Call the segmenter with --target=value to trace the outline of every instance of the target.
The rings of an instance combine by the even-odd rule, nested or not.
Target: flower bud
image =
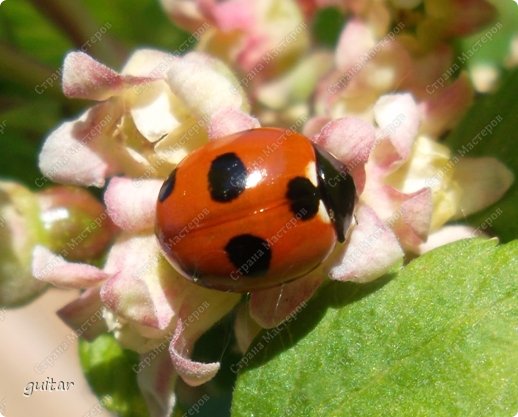
[[[111,221],[103,205],[88,192],[81,188],[62,186],[55,186],[38,193],[38,199],[41,210],[41,218],[43,226],[48,238],[48,248],[52,251],[59,254],[68,260],[77,261],[91,260],[99,257],[110,242],[115,231],[115,227]]]

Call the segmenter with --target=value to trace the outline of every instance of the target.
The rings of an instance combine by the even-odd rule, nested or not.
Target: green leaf
[[[473,67],[478,64],[489,64],[499,68],[510,53],[510,46],[513,38],[516,34],[516,28],[518,25],[518,11],[516,2],[505,0],[492,0],[491,3],[497,8],[497,17],[495,21],[476,33],[468,37],[459,39],[460,52],[466,52],[470,58],[467,62],[467,67]]]
[[[43,175],[39,171],[37,163],[37,151],[39,147],[38,142],[27,133],[21,133],[14,129],[8,131],[2,135],[0,133],[0,178],[15,180],[23,183],[30,188],[35,189],[35,180]],[[2,120],[0,120],[1,127]]]
[[[104,407],[122,417],[148,417],[147,405],[138,388],[136,374],[131,368],[139,363],[139,357],[137,353],[122,348],[112,335],[105,334],[98,337],[92,342],[81,340],[79,348],[80,358],[82,368],[90,385]]]
[[[495,211],[495,207],[501,208],[502,214],[495,219],[492,225],[494,233],[504,241],[509,241],[518,237],[518,223],[516,219],[518,215],[518,155],[515,149],[518,137],[517,132],[516,117],[518,113],[518,100],[516,100],[516,91],[518,91],[518,70],[514,70],[507,78],[497,93],[479,99],[471,109],[462,121],[448,137],[445,142],[451,147],[453,152],[472,142],[477,135],[488,125],[492,130],[492,134],[480,137],[482,138],[465,157],[494,156],[504,163],[514,172],[515,180],[512,186],[503,198],[494,205],[481,212],[469,217],[467,221],[473,226],[478,227]]]
[[[41,141],[60,121],[60,115],[61,109],[57,103],[46,98],[39,98],[32,101],[17,100],[13,98],[13,103],[4,111],[0,107],[0,178],[21,181],[31,189],[39,189],[38,184],[50,185],[44,178],[38,168],[38,154],[41,147]]]
[[[255,340],[245,357],[248,364],[239,376],[234,395],[232,413],[233,417],[340,416],[429,416],[512,417],[518,409],[518,340],[516,330],[518,326],[518,240],[500,247],[495,240],[475,240],[462,241],[439,248],[411,262],[395,276],[389,276],[369,284],[332,283],[323,288],[289,324],[260,334]]]
[[[345,18],[342,12],[336,8],[330,7],[318,10],[314,18],[313,25],[313,34],[317,42],[327,47],[335,48],[338,42],[342,28],[345,24]]]
[[[159,1],[151,0],[132,3],[130,8],[126,0],[116,0],[108,2],[101,0],[93,0],[88,2],[89,9],[100,25],[110,25],[109,33],[114,37],[122,40],[129,45],[130,53],[135,48],[149,47],[157,49],[162,49],[173,54],[183,44],[181,53],[185,53],[194,46],[194,42],[187,42],[190,35],[176,26],[168,18],[166,13],[162,8]]]
[[[26,0],[19,0],[13,1],[7,0],[2,6],[0,14],[0,40],[20,49],[36,59],[56,68],[61,65],[63,58],[63,52],[71,48],[72,44],[60,31],[57,27],[38,11],[30,1]]]

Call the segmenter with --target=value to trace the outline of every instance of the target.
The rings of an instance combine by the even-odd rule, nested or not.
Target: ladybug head
[[[345,241],[346,232],[350,225],[356,201],[356,190],[353,179],[347,170],[346,166],[339,161],[332,155],[317,145],[314,144],[316,159],[316,167],[320,194],[336,231],[338,241],[343,242]]]

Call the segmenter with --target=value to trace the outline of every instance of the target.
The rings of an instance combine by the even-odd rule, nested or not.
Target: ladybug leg
[[[276,304],[274,313],[274,317],[276,316],[279,305],[282,298],[282,296],[284,288],[285,283],[282,283],[280,287],[279,293]]]

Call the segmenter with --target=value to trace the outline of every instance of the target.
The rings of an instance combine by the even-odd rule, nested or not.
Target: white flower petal
[[[179,60],[179,58],[171,54],[157,50],[151,49],[138,49],[131,55],[122,70],[120,74],[141,77],[149,77],[155,79],[164,78],[172,62]]]
[[[232,107],[238,109],[242,107],[244,103],[242,92],[238,85],[220,71],[221,63],[207,57],[200,57],[200,54],[192,55],[190,54],[179,60],[173,62],[167,74],[167,79],[173,93],[179,97],[191,111],[200,117],[208,124],[211,118],[219,109]]]
[[[346,117],[331,121],[324,126],[318,135],[313,138],[314,142],[321,145],[343,163],[345,164],[354,179],[358,194],[362,193],[365,182],[365,165],[368,160],[375,142],[375,130],[370,124],[360,119],[352,117]]]
[[[419,246],[419,253],[423,254],[443,245],[454,242],[459,240],[485,236],[481,231],[466,225],[447,225],[429,235],[427,241],[423,243]]]
[[[210,139],[216,139],[235,133],[242,131],[260,127],[260,123],[257,119],[238,109],[230,107],[217,111],[212,117],[208,129]]]
[[[514,180],[514,175],[505,165],[495,158],[491,157],[482,157],[480,158],[466,158],[460,159],[455,169],[453,180],[459,184],[460,199],[457,212],[454,218],[459,219],[476,212],[494,203],[500,199],[510,187]]]
[[[163,81],[159,80],[148,84],[143,88],[130,95],[131,99],[130,106],[130,113],[137,128],[142,135],[151,142],[156,142],[178,127],[180,123],[174,115],[174,105],[168,85]]]
[[[382,96],[376,103],[374,107],[374,113],[375,119],[380,129],[378,133],[378,139],[388,138],[393,148],[393,153],[387,149],[383,149],[382,161],[384,165],[391,166],[395,163],[400,163],[405,161],[408,157],[411,151],[417,132],[419,125],[419,114],[417,106],[414,100],[410,94],[407,93],[403,94],[395,94]],[[384,145],[382,141],[379,145]]]

